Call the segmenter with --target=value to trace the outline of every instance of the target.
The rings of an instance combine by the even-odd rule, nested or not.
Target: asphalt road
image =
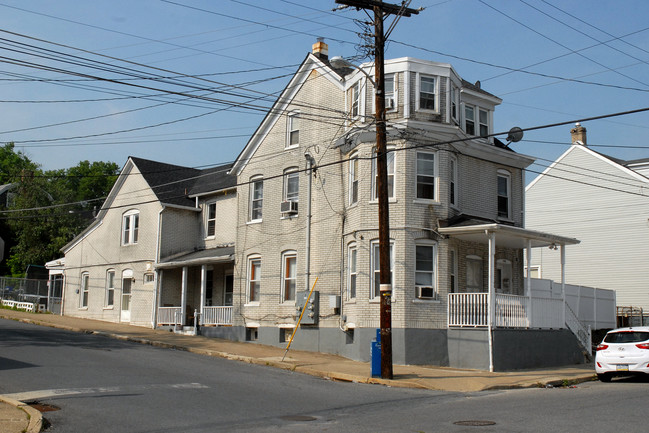
[[[381,386],[334,382],[277,369],[109,339],[101,336],[81,334],[0,319],[0,394],[9,394],[17,399],[55,406],[59,410],[43,413],[51,424],[47,432],[325,432],[590,432],[616,430],[646,432],[644,409],[649,402],[649,381],[637,379],[622,379],[609,384],[589,382],[574,388],[529,389],[466,394],[391,388]]]

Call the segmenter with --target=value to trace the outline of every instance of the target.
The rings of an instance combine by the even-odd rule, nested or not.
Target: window
[[[465,105],[465,109],[464,111],[465,117],[464,121],[465,125],[465,131],[467,134],[472,136],[475,135],[475,115],[473,106]]]
[[[435,110],[435,78],[428,76],[420,76],[419,83],[419,108],[423,110]]]
[[[452,119],[457,121],[458,119],[459,93],[459,91],[457,87],[451,84],[450,92],[451,112],[451,117]]]
[[[457,277],[458,273],[458,269],[457,252],[454,250],[450,250],[449,258],[450,264],[449,262],[450,268],[450,276],[449,280],[450,284],[449,291],[451,293],[457,293],[458,278]]]
[[[360,93],[361,95],[360,86],[360,80],[352,87],[351,92],[351,101],[350,112],[352,119],[358,117],[360,114]]]
[[[234,281],[234,277],[231,273],[225,276],[225,285],[223,305],[228,306],[233,306],[233,297]]]
[[[81,275],[80,299],[80,308],[88,308],[89,290],[89,273],[86,272]]]
[[[510,218],[510,211],[511,177],[509,173],[503,170],[499,170],[497,180],[497,195],[498,217],[507,219]]]
[[[293,112],[288,115],[287,122],[287,137],[286,148],[299,146],[299,126],[300,117],[298,112]]]
[[[122,245],[128,245],[137,244],[138,239],[139,221],[139,211],[135,210],[127,211],[123,216],[122,233]]]
[[[395,198],[394,189],[395,167],[395,153],[388,148],[386,158],[387,156],[387,166],[388,188],[388,198]],[[374,149],[372,163],[372,177],[373,181],[372,186],[372,196],[373,200],[378,200],[378,196],[377,177],[378,179],[377,164],[378,159],[377,156],[376,149]]]
[[[418,298],[432,299],[437,297],[436,291],[435,276],[436,246],[432,245],[416,245],[415,278],[416,294]]]
[[[296,291],[296,261],[297,255],[295,251],[284,252],[282,256],[282,268],[283,266],[282,275],[281,298],[282,302],[295,301]]]
[[[483,281],[482,264],[482,260],[479,256],[475,256],[471,255],[466,257],[466,287],[468,292],[472,293],[483,292]]]
[[[478,109],[479,115],[479,128],[480,136],[482,137],[486,137],[489,135],[488,116],[488,111],[483,109]]]
[[[292,201],[297,202],[299,197],[299,173],[296,168],[291,168],[284,171],[283,201]]]
[[[249,203],[249,221],[260,221],[262,218],[263,190],[263,181],[260,177],[256,179],[252,179],[250,184]]]
[[[373,241],[371,245],[371,249],[372,277],[372,285],[370,295],[370,299],[377,299],[380,295],[380,260],[379,241]],[[394,285],[394,253],[393,242],[390,240],[390,276],[391,284]]]
[[[352,205],[358,202],[358,190],[359,186],[358,171],[358,158],[357,154],[353,154],[349,160],[349,204]]]
[[[529,277],[532,278],[538,278],[536,279],[542,278],[541,269],[540,265],[531,265],[529,268]],[[524,268],[525,277],[527,278],[528,272],[528,268],[526,265]]]
[[[153,273],[145,273],[143,276],[143,283],[146,284],[150,284],[154,283],[155,279],[155,274]]]
[[[348,299],[356,299],[357,275],[357,249],[356,244],[350,244],[348,248],[348,276],[347,280],[348,294]]]
[[[457,160],[453,155],[449,161],[449,203],[452,205],[457,206],[458,202],[458,192],[457,188],[458,180],[458,175]]]
[[[261,267],[261,257],[252,257],[248,259],[248,282],[247,299],[248,303],[259,302],[260,298]]]
[[[495,274],[494,287],[498,292],[507,294],[511,294],[512,290],[512,266],[511,261],[504,259],[498,259],[496,263]]]
[[[114,305],[115,281],[115,270],[108,270],[106,277],[106,290],[105,303],[105,307],[111,307]]]
[[[385,106],[386,110],[394,110],[397,108],[397,104],[395,88],[395,75],[391,74],[392,75],[385,75],[384,80],[385,85],[384,89],[385,93]]]
[[[215,236],[216,218],[216,202],[206,204],[206,236],[211,237]]]
[[[417,198],[433,200],[435,199],[435,154],[426,152],[417,152],[416,170],[417,174]]]

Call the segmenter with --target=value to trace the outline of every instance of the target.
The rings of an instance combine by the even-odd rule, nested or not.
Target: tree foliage
[[[5,238],[9,248],[8,256],[0,269],[0,273],[9,273],[14,276],[23,276],[28,265],[42,265],[61,256],[60,249],[69,242],[91,222],[117,178],[119,168],[116,163],[82,161],[76,166],[67,169],[43,171],[19,152],[12,152],[13,148],[6,146],[0,150],[0,168],[17,162],[25,165],[21,171],[13,170],[12,176],[0,177],[7,183],[14,183],[14,202],[10,209],[11,213],[4,213],[6,225],[9,229],[9,239]]]

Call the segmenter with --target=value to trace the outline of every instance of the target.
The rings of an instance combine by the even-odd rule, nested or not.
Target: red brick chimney
[[[580,125],[580,123],[576,123],[574,129],[573,127],[570,131],[572,139],[572,145],[577,144],[585,146],[587,145],[586,128]]]

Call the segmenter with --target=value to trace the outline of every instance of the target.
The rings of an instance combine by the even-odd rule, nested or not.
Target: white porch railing
[[[178,325],[177,319],[178,321],[177,317],[181,312],[181,307],[159,307],[158,310],[157,325]]]
[[[201,316],[201,325],[232,325],[232,306],[203,306],[203,312]]]
[[[11,308],[23,309],[24,310],[30,312],[34,312],[34,306],[35,304],[31,302],[21,302],[10,300],[3,300],[5,299],[1,300],[3,306],[7,306]]]
[[[448,311],[448,327],[480,327],[488,325],[488,293],[455,293],[449,294]]]

